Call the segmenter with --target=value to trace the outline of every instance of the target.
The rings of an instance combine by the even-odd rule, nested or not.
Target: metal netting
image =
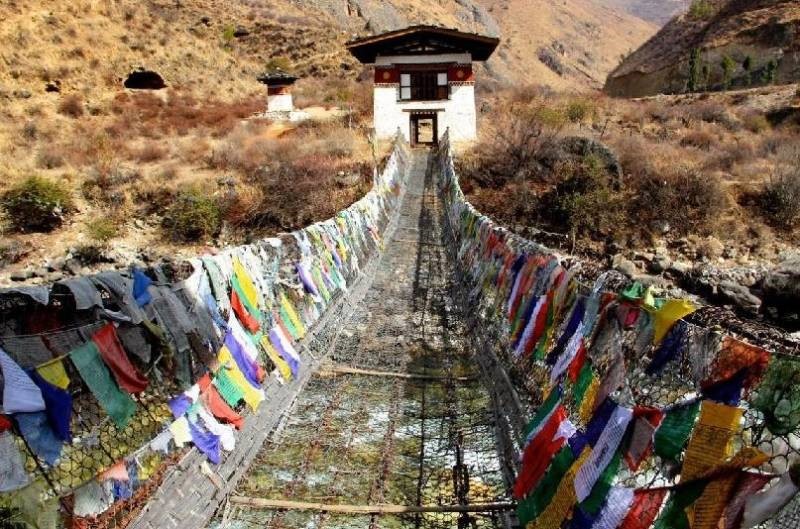
[[[419,151],[415,157],[415,164],[397,230],[387,246],[372,286],[343,329],[321,372],[308,383],[279,434],[263,449],[212,527],[232,528],[358,527],[479,528],[510,527],[508,487],[495,437],[496,423],[492,399],[484,384],[465,330],[464,316],[454,296],[452,271],[441,237],[441,211],[431,176],[425,181],[427,154]],[[358,509],[386,505],[425,509],[429,512],[359,513]],[[271,500],[295,502],[284,509]],[[330,512],[331,504],[352,512]]]
[[[706,382],[713,373],[730,371],[731,379],[741,358],[771,356],[773,366],[777,361],[797,362],[798,343],[784,334],[760,323],[743,321],[722,309],[706,307],[678,322],[666,337],[675,352],[660,368],[647,372],[663,351],[653,344],[653,323],[648,313],[614,294],[600,312],[584,342],[599,382],[619,381],[608,395],[623,406],[655,407],[663,410],[693,404],[699,406],[705,392],[714,390]],[[436,162],[448,211],[444,218],[450,255],[454,262],[466,312],[472,315],[469,327],[471,339],[483,352],[484,369],[492,372],[494,391],[507,394],[499,414],[500,436],[512,444],[505,455],[510,471],[518,471],[518,456],[524,445],[524,426],[543,401],[550,387],[552,366],[533,355],[516,355],[505,304],[511,292],[510,285],[497,289],[494,285],[512,252],[556,260],[551,250],[499,227],[471,207],[458,186],[447,141],[443,145]],[[763,411],[753,406],[764,388],[755,383],[738,404],[743,418],[733,431],[702,431],[709,438],[703,449],[715,448],[729,439],[728,451],[733,454],[752,446],[766,453],[767,461],[757,467],[760,474],[778,477],[800,461],[800,438],[796,429],[785,434],[770,431]],[[620,292],[629,282],[618,274],[599,271],[568,258],[557,256],[568,277],[573,274],[561,311],[555,313],[547,354],[559,338],[564,335],[578,300],[588,301],[604,292]],[[632,488],[674,487],[681,481],[681,466],[688,453],[684,447],[673,461],[651,452],[634,471],[622,465],[612,484]],[[575,383],[568,383],[564,402],[569,419],[582,431],[593,416],[580,409],[582,401],[570,399],[575,395]],[[773,528],[796,527],[799,503],[795,500],[765,526]],[[789,407],[792,395],[785,395],[780,403]]]

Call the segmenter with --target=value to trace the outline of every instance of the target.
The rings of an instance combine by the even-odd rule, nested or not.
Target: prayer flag
[[[105,364],[113,374],[120,388],[132,394],[140,393],[148,387],[148,380],[142,376],[131,362],[118,339],[114,325],[109,323],[91,337],[96,346]]]
[[[2,370],[4,380],[3,397],[3,412],[7,414],[24,412],[25,413],[42,411],[46,409],[45,402],[39,388],[30,377],[4,350],[0,347],[0,370]]]
[[[126,394],[120,391],[112,379],[107,366],[102,360],[95,342],[91,341],[70,352],[70,358],[84,381],[100,404],[112,419],[118,428],[123,430],[136,411],[136,403]]]

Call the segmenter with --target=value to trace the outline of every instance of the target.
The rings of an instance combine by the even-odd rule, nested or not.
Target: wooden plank
[[[339,374],[353,374],[371,376],[412,379],[446,381],[446,380],[461,381],[463,382],[476,380],[476,377],[454,377],[439,375],[435,375],[420,373],[407,373],[369,370],[339,365],[322,366],[316,373],[319,376],[329,376]]]
[[[391,514],[414,513],[479,512],[511,510],[515,508],[515,504],[509,502],[463,505],[421,505],[423,506],[386,504],[366,505],[330,504],[269,499],[238,496],[230,496],[229,503],[264,509],[306,510],[354,514]]]

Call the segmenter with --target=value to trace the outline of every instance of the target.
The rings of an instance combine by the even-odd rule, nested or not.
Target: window
[[[449,95],[448,81],[446,72],[425,71],[419,72],[400,73],[400,100],[406,100],[427,101],[448,99]]]
[[[406,73],[400,74],[400,99],[405,100],[411,100],[411,75]]]

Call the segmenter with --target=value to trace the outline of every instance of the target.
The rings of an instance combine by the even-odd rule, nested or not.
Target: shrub
[[[761,195],[761,205],[767,215],[774,223],[783,228],[788,229],[795,228],[800,221],[800,148],[793,153],[785,155],[779,167],[766,185]]]
[[[686,133],[680,141],[681,146],[688,146],[707,151],[716,144],[717,139],[713,134],[706,130],[693,130]]]
[[[582,124],[588,119],[592,118],[596,113],[596,108],[593,102],[586,99],[576,99],[567,103],[565,110],[565,114],[568,122]]]
[[[689,8],[688,14],[691,19],[698,20],[702,20],[711,17],[715,11],[713,4],[708,0],[693,0]]]
[[[591,155],[578,162],[573,161],[562,164],[556,171],[561,177],[560,182],[541,198],[543,220],[561,231],[565,228],[577,235],[606,236],[615,234],[624,223],[625,215],[625,202],[623,193],[615,189],[613,180],[596,157]]]
[[[11,228],[18,231],[34,231],[45,232],[50,231],[62,224],[64,217],[74,209],[73,199],[70,191],[65,184],[35,176],[31,176],[21,182],[5,192],[0,203],[8,223]]]
[[[746,114],[743,118],[743,122],[746,129],[755,134],[759,134],[770,130],[771,126],[766,116],[760,113],[755,112]]]
[[[106,244],[112,239],[119,235],[119,231],[117,223],[113,218],[105,217],[100,217],[91,221],[86,224],[86,233],[92,240],[102,244]]]
[[[66,163],[61,149],[54,145],[50,144],[42,147],[37,154],[37,163],[39,167],[46,169],[53,169],[61,167]]]
[[[715,219],[719,217],[720,211],[727,206],[727,196],[718,177],[703,173],[692,167],[679,167],[663,174],[651,173],[642,175],[631,184],[636,198],[629,203],[630,218],[639,221],[643,228],[651,226],[655,223],[667,222],[676,234],[700,233],[709,233],[713,231]]]
[[[59,113],[74,118],[81,117],[84,113],[84,107],[82,97],[78,94],[69,94],[63,98],[58,107]]]
[[[192,189],[179,192],[173,203],[168,209],[164,218],[163,224],[174,240],[189,242],[215,236],[219,231],[221,223],[221,214],[220,207],[214,199],[198,189]]]

